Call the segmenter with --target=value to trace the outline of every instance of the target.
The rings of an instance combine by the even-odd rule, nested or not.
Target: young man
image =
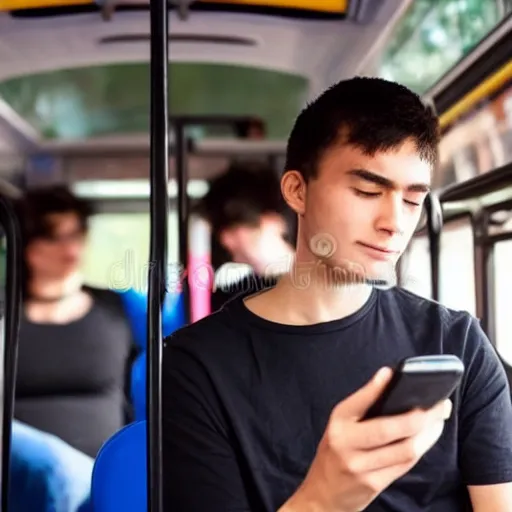
[[[512,406],[505,374],[491,345],[474,318],[395,287],[377,289],[372,283],[383,280],[393,283],[393,269],[415,230],[437,161],[438,120],[417,96],[402,86],[378,79],[357,78],[334,85],[300,114],[289,139],[286,170],[281,181],[283,197],[298,216],[298,236],[294,269],[271,290],[229,303],[221,311],[168,337],[164,352],[163,383],[165,509],[169,511],[249,512],[409,512],[512,511]],[[464,378],[449,402],[441,402],[429,410],[364,420],[365,413],[390,381],[390,368],[407,356],[444,353],[457,355],[465,364]]]
[[[220,266],[216,273],[216,287],[212,294],[211,308],[214,312],[235,296],[243,294],[247,295],[276,284],[279,274],[283,273],[292,261],[294,251],[290,241],[293,236],[291,223],[288,218],[290,211],[283,199],[280,190],[279,178],[274,170],[257,162],[240,162],[233,165],[224,173],[214,179],[207,194],[198,205],[198,213],[208,221],[212,229],[214,246],[220,247],[224,257],[235,263],[248,265],[249,273],[228,263]]]

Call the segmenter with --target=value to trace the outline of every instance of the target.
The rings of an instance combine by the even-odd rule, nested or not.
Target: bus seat
[[[126,426],[104,443],[97,456],[93,469],[91,491],[91,503],[93,512],[147,512],[147,500],[146,421],[138,421]]]
[[[142,349],[146,350],[146,340],[147,332],[146,328],[147,322],[147,293],[129,289],[120,293],[126,313],[129,319],[136,344]],[[168,335],[184,324],[184,307],[182,293],[167,293],[164,302],[162,312],[162,326],[164,336]]]
[[[145,348],[137,357],[132,365],[131,372],[131,397],[134,409],[135,417],[135,421],[146,420],[146,353]],[[172,303],[172,308],[168,305],[164,306],[163,315],[163,336],[166,337],[176,330],[184,326],[184,315],[182,294]]]
[[[144,351],[137,357],[132,366],[131,383],[131,397],[136,421],[145,420],[146,418],[146,352]]]

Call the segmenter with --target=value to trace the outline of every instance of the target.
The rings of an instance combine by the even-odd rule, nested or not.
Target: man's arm
[[[496,512],[509,512],[512,508],[512,483],[504,483],[504,484],[473,486],[468,487],[473,510],[473,512],[487,512],[491,511]]]
[[[251,508],[247,495],[250,491],[250,484],[243,479],[228,426],[223,414],[223,409],[207,372],[193,351],[188,351],[187,344],[195,340],[181,340],[185,335],[180,332],[165,340],[162,376],[163,403],[162,407],[163,421],[163,467],[164,489],[164,510],[170,512],[178,511],[197,512],[249,512]]]
[[[466,372],[459,414],[459,441],[460,453],[459,458],[462,476],[468,488],[473,508],[476,512],[493,510],[493,512],[507,512],[512,510],[512,402],[507,378],[503,367],[494,349],[476,319],[471,318],[465,325],[466,333]]]

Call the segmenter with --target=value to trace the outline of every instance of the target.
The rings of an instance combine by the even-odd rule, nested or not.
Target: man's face
[[[310,253],[318,255],[331,267],[350,268],[358,274],[363,272],[366,279],[390,279],[394,274],[396,264],[411,238],[420,218],[424,200],[428,192],[431,176],[431,166],[421,159],[413,142],[407,141],[398,149],[369,156],[354,146],[340,145],[327,152],[320,163],[317,176],[306,185],[303,200],[301,204],[302,212],[299,236],[302,244],[306,244]]]

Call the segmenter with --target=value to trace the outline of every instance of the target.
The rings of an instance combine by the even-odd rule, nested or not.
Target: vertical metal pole
[[[474,263],[475,285],[477,304],[477,316],[480,320],[482,328],[493,344],[495,344],[494,299],[493,275],[494,269],[494,247],[490,244],[488,239],[489,227],[489,215],[485,210],[481,210],[472,215],[472,224],[474,235]]]
[[[1,485],[1,512],[7,512],[12,509],[9,504],[10,469],[10,462],[12,431],[12,423],[14,411],[18,347],[18,339],[21,305],[22,300],[21,295],[21,263],[22,258],[21,249],[21,237],[18,223],[11,205],[0,196],[0,222],[5,232],[6,242],[6,283],[4,300],[4,315],[3,338],[4,347],[3,390],[2,439],[1,448],[2,452]]]
[[[439,266],[440,258],[440,242],[441,234],[435,232],[430,234],[429,238],[429,242],[431,257],[431,276],[432,298],[433,300],[438,301],[440,300],[440,270]]]
[[[485,319],[484,330],[492,343],[496,345],[497,341],[496,336],[496,318],[495,313],[496,309],[495,298],[495,246],[486,240],[484,244],[484,261],[485,267],[484,271],[485,279],[485,288],[484,305],[486,314]]]
[[[189,200],[187,191],[188,177],[187,161],[188,147],[185,130],[186,124],[178,119],[175,124],[176,152],[177,193],[178,197],[178,221],[179,255],[180,263],[184,270],[188,269],[189,259],[188,249],[189,245],[188,241],[189,237]],[[185,277],[182,281],[182,290],[184,309],[184,319],[186,324],[190,323],[192,317],[191,313],[190,286],[189,281],[192,277],[187,273]]]
[[[163,512],[162,455],[162,394],[161,383],[163,350],[162,329],[162,309],[166,289],[167,275],[168,193],[168,148],[169,124],[168,101],[168,17],[167,0],[150,0],[151,41],[151,85],[150,160],[150,253],[148,303],[147,344],[147,465],[148,512]]]
[[[425,204],[427,213],[427,218],[428,234],[430,255],[432,299],[438,302],[440,294],[440,270],[439,266],[440,256],[440,250],[442,223],[442,211],[441,206],[437,197],[430,193],[427,197]]]

